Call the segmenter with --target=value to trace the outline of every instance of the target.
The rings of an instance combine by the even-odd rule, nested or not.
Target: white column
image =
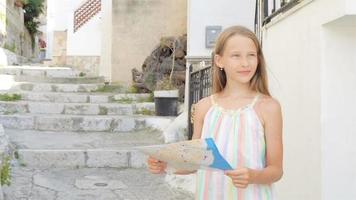
[[[105,77],[105,81],[111,82],[112,78],[111,76],[112,72],[112,41],[112,0],[103,0],[101,1],[102,17],[102,31],[101,40],[102,38],[101,47],[101,53],[99,71],[99,75]]]

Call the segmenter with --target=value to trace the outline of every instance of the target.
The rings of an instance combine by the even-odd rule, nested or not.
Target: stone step
[[[13,129],[11,128],[32,130],[55,131],[65,131],[88,132],[120,132],[140,130],[148,127],[164,130],[174,119],[174,117],[146,116],[141,115],[123,116],[124,115],[118,116],[98,116],[72,115],[28,114],[17,114],[13,115],[0,115],[0,123],[6,128]]]
[[[39,169],[27,167],[13,166],[11,172],[12,180],[10,186],[3,186],[4,200],[23,200],[27,199],[32,200],[190,200],[194,199],[193,194],[180,190],[175,189],[169,186],[165,181],[165,175],[155,175],[151,174],[145,169],[128,169],[106,168],[82,168],[78,169],[56,168]]]
[[[7,91],[1,90],[4,92],[10,91],[13,92],[23,91],[40,92],[90,92],[95,91],[104,86],[104,83],[99,83],[79,84],[66,84],[46,83],[41,83],[21,82],[14,82],[12,86]]]
[[[17,149],[16,157],[21,164],[32,167],[68,167],[72,168],[79,167],[102,167],[125,168],[139,168],[146,167],[146,162],[147,156],[136,150],[134,147],[151,145],[163,143],[163,137],[161,131],[154,129],[144,129],[140,131],[130,132],[124,132],[120,134],[96,132],[90,133],[64,132],[42,131],[11,129],[5,129],[5,133],[8,135],[11,142]]]
[[[138,94],[133,93],[131,94],[127,94],[105,93],[80,93],[58,92],[28,92],[24,91],[14,92],[4,92],[3,90],[0,94],[20,94],[23,100],[27,101],[46,102],[70,103],[110,103],[108,102],[125,103],[146,102],[152,100],[151,94],[146,93]]]
[[[38,76],[52,78],[72,78],[79,77],[79,76],[81,72],[78,71],[68,67],[54,67],[34,66],[4,66],[0,68],[0,74],[14,75],[19,76],[23,75],[24,76]]]
[[[44,83],[59,83],[76,84],[80,84],[99,83],[104,83],[105,80],[104,77],[50,77],[44,76],[46,77],[38,76],[21,75],[19,76],[13,76],[13,79],[17,82],[25,82]]]
[[[124,104],[120,103],[64,103],[42,102],[22,101],[10,102],[4,101],[0,101],[0,113],[5,115],[14,114],[28,113],[35,114],[59,114],[82,115],[131,115],[136,114],[149,115],[153,115],[155,112],[155,105],[153,102],[139,103]]]

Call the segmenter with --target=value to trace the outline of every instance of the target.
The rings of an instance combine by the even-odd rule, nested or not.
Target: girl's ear
[[[224,67],[221,61],[221,56],[217,54],[215,54],[214,57],[214,61],[216,66],[220,68],[224,68]]]

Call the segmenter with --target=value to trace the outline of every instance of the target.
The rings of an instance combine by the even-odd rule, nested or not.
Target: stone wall
[[[8,136],[6,135],[2,125],[0,123],[0,170],[2,170],[4,166],[9,164],[9,160],[8,160],[12,154],[13,150],[12,151]],[[4,198],[2,190],[2,187],[0,183],[0,200],[3,200]],[[1,177],[1,173],[0,175]]]
[[[14,53],[13,52],[6,49],[4,49],[0,47],[0,66],[9,65],[20,65],[21,63],[25,63],[29,61],[28,58],[24,57]]]
[[[38,49],[36,45],[34,49],[32,49],[32,43],[30,35],[24,25],[24,16],[23,9],[14,5],[14,0],[6,0],[6,33],[4,41],[3,47],[19,55],[24,56],[28,58],[36,58],[38,53]]]
[[[100,62],[100,56],[67,56],[66,59],[66,64],[72,66],[76,69],[80,71],[85,73],[86,75],[93,76],[98,75],[99,66]]]

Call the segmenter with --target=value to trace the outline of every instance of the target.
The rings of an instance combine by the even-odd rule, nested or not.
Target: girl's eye
[[[255,57],[257,55],[255,54],[249,54],[250,57]]]
[[[238,54],[233,54],[233,57],[240,57],[240,55]]]

